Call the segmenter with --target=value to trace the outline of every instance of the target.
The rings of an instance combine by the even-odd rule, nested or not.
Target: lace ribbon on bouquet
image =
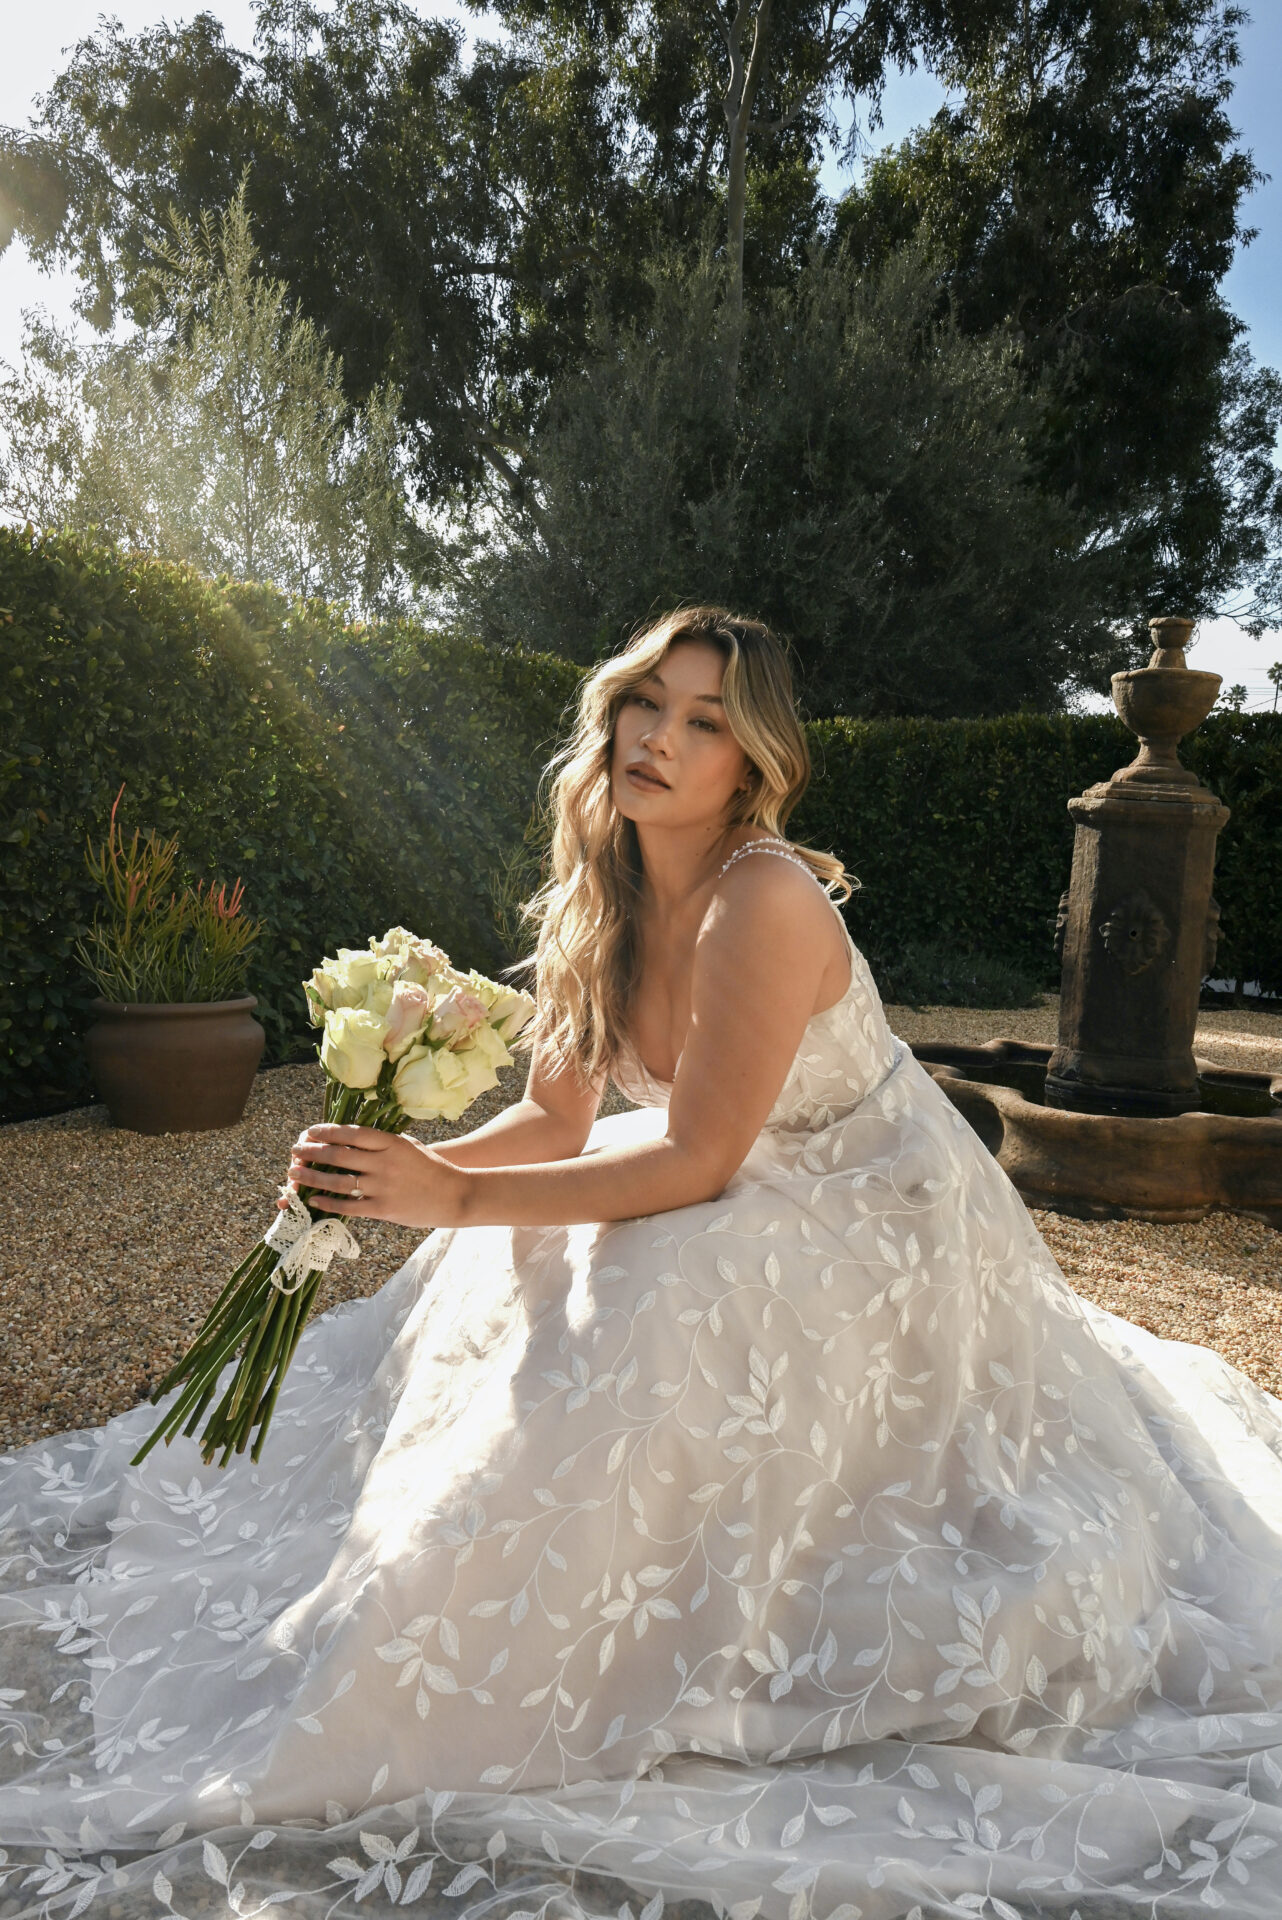
[[[263,1236],[263,1241],[281,1254],[279,1263],[270,1275],[271,1284],[284,1294],[292,1294],[302,1285],[309,1272],[326,1273],[335,1255],[353,1261],[360,1256],[360,1246],[346,1222],[335,1216],[314,1220],[292,1184],[287,1183],[279,1188],[279,1197],[288,1201],[288,1210],[282,1210]]]

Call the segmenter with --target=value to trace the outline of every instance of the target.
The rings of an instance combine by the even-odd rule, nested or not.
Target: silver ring
[[[362,1196],[359,1184],[355,1184],[349,1191],[349,1198],[359,1200]]]

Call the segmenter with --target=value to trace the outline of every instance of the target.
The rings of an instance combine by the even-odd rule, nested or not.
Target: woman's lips
[[[629,778],[647,790],[656,791],[664,791],[668,790],[666,783],[659,779],[649,775],[641,769],[634,767],[630,767],[625,770]]]

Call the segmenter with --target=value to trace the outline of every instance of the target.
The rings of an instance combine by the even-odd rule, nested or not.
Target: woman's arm
[[[432,1144],[431,1151],[434,1157],[456,1167],[472,1169],[554,1162],[573,1158],[582,1151],[583,1139],[575,1122],[547,1110],[526,1096],[471,1132],[449,1141]]]
[[[305,1163],[292,1173],[296,1183],[317,1189],[313,1208],[425,1226],[569,1224],[646,1216],[713,1198],[723,1190],[762,1128],[799,1048],[825,968],[832,931],[830,905],[810,878],[785,862],[760,860],[731,871],[711,904],[696,941],[690,1027],[669,1103],[665,1138],[583,1152],[567,1157],[527,1165],[451,1164],[443,1150],[365,1129],[330,1124],[311,1127],[295,1152]],[[312,1157],[352,1172],[312,1173]],[[348,1201],[355,1174],[362,1199]]]

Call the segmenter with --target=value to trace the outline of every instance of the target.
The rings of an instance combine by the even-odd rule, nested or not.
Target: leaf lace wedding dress
[[[375,1296],[321,1314],[303,1335],[260,1462],[204,1467],[193,1439],[127,1464],[158,1416],[150,1405],[0,1459],[0,1915],[353,1914],[660,1916],[665,1907],[741,1920],[931,1920],[944,1915],[1184,1920],[1222,1906],[1234,1920],[1279,1920],[1282,1897],[1282,1406],[1209,1349],[1157,1339],[1070,1290],[1005,1175],[886,1022],[866,966],[853,946],[846,994],[810,1023],[766,1126],[719,1199],[649,1217],[574,1227],[435,1230]],[[597,1121],[587,1151],[662,1133],[667,1090],[635,1060],[621,1085],[640,1109]]]

